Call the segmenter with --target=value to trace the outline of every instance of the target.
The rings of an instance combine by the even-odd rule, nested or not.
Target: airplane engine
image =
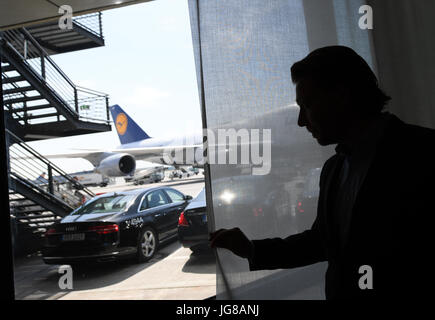
[[[102,174],[113,177],[118,177],[122,176],[133,175],[135,171],[136,167],[136,161],[134,157],[128,154],[114,154],[102,160],[96,170]]]
[[[197,147],[199,148],[195,148],[194,153],[194,160],[192,164],[197,166],[198,167],[203,167],[204,163],[203,151],[204,153],[203,147]]]

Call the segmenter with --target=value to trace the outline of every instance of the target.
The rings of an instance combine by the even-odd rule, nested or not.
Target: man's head
[[[377,78],[363,58],[350,48],[342,46],[331,46],[315,50],[306,57],[292,66],[291,70],[292,80],[296,85],[296,99],[300,109],[298,124],[302,127],[306,126],[321,145],[340,143],[345,139],[348,133],[356,123],[369,119],[379,114],[390,98],[383,93],[378,86]]]

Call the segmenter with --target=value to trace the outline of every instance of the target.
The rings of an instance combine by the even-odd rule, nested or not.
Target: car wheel
[[[157,235],[153,228],[149,227],[145,227],[141,232],[138,240],[137,249],[137,258],[138,262],[145,262],[151,259],[154,255],[157,250],[158,246],[158,240]]]

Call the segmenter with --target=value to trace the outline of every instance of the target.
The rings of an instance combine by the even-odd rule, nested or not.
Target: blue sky
[[[197,86],[187,1],[171,0],[161,0],[105,11],[103,13],[103,30],[106,46],[99,48],[94,48],[51,57],[76,85],[108,93],[110,97],[110,105],[118,104],[152,137],[180,135],[201,129],[201,117]],[[112,148],[120,144],[114,128],[112,132],[92,134],[29,143],[42,154],[65,153],[72,152],[74,148]],[[68,172],[79,170],[88,170],[93,167],[85,160],[64,160],[52,159],[55,163]]]

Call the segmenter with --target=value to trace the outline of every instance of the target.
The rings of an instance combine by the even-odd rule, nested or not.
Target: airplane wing
[[[152,147],[130,148],[125,148],[109,150],[110,153],[126,153],[132,155],[139,160],[145,160],[149,158],[157,157],[161,157],[165,154],[178,152],[182,152],[183,150],[190,151],[194,151],[198,148],[202,148],[202,145],[181,145],[179,146],[170,146]]]
[[[102,159],[103,159],[107,156],[107,152],[100,150],[91,150],[85,151],[85,149],[80,149],[84,151],[79,152],[60,154],[53,154],[45,155],[43,156],[49,159],[70,158],[82,158],[87,160],[92,163],[93,167],[97,167]]]
[[[190,150],[195,151],[196,148],[202,147],[202,145],[183,145],[179,146],[172,146],[152,147],[130,148],[124,148],[108,150],[86,149],[74,149],[80,151],[78,152],[60,154],[44,155],[46,157],[50,159],[61,158],[83,158],[87,160],[97,167],[101,161],[108,156],[118,153],[125,153],[129,154],[133,156],[138,160],[144,160],[157,157],[163,157],[164,153],[177,152],[181,152],[184,150]]]

